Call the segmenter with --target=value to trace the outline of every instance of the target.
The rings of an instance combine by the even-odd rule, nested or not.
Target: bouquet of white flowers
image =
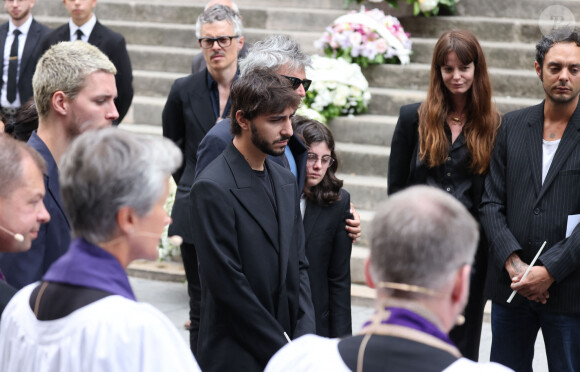
[[[456,10],[456,4],[460,0],[405,0],[413,6],[413,14],[416,16],[422,14],[428,17],[432,15],[436,15],[440,13],[441,8],[445,8],[447,12],[453,14]],[[398,0],[368,0],[371,2],[379,2],[386,1],[391,7],[398,8]],[[346,0],[346,4],[347,6],[355,0]],[[357,3],[361,3],[365,0],[356,0]]]
[[[349,62],[353,62],[365,67],[371,64],[396,63],[406,64],[410,62],[411,46],[410,35],[405,32],[398,19],[389,15],[378,9],[366,10],[363,5],[359,12],[353,11],[336,19],[332,25],[328,26],[320,39],[315,42],[315,47],[323,50],[328,57],[343,58]]]
[[[342,115],[350,115],[363,113],[367,110],[371,95],[369,91],[368,83],[361,71],[360,66],[348,62],[341,58],[337,59],[333,59],[325,57],[312,56],[312,68],[308,72],[308,76],[312,77],[312,83],[309,90],[306,94],[304,103],[307,107],[316,111],[322,115],[326,120]]]

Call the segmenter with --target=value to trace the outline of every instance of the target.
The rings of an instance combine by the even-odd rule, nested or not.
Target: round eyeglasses
[[[335,159],[334,159],[329,155],[325,155],[321,157],[319,157],[317,154],[310,152],[308,153],[307,154],[307,165],[312,166],[317,163],[320,158],[321,163],[322,167],[329,167],[334,163]]]

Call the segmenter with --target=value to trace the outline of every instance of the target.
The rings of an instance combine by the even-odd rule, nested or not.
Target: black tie
[[[77,39],[75,40],[79,40],[82,41],[82,36],[84,35],[82,31],[80,30],[82,29],[77,29],[76,34],[77,35]]]
[[[18,38],[21,33],[18,29],[15,29],[13,33],[14,35],[14,39],[11,48],[9,62],[8,71],[7,94],[7,100],[11,103],[15,102],[16,96],[17,77],[18,63],[18,56],[19,42]]]

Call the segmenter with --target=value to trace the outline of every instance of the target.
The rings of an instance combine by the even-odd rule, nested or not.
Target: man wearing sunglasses
[[[310,57],[303,52],[297,42],[285,35],[274,35],[264,40],[257,42],[250,48],[247,56],[240,61],[240,76],[251,75],[256,69],[265,68],[275,71],[290,81],[293,88],[301,97],[305,97],[307,91],[311,84],[311,80],[306,79],[305,69],[310,65]],[[230,132],[230,117],[214,125],[201,142],[197,154],[197,166],[195,172],[196,176],[223,151],[232,140],[233,136]],[[305,146],[294,133],[286,146],[284,155],[278,156],[269,156],[270,159],[290,169],[297,179],[298,190],[302,190],[305,181],[307,150]],[[353,219],[346,220],[346,229],[350,238],[356,240],[361,236],[360,217],[353,207]]]
[[[238,75],[237,59],[239,51],[244,44],[241,20],[238,14],[228,7],[217,3],[205,11],[197,18],[196,33],[199,45],[202,50],[207,67],[198,73],[176,80],[171,89],[162,115],[163,135],[176,143],[183,153],[185,161],[173,176],[177,186],[174,206],[171,214],[173,221],[169,228],[169,234],[182,236],[184,243],[180,246],[186,272],[190,302],[190,344],[193,354],[197,354],[197,336],[199,328],[199,306],[201,297],[196,252],[190,227],[188,202],[189,192],[194,180],[197,158],[197,148],[201,140],[217,121],[230,115],[230,88]]]

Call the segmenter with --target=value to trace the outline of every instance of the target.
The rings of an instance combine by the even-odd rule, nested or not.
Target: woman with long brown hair
[[[424,102],[401,107],[399,118],[392,140],[388,172],[388,195],[415,184],[425,184],[443,189],[455,197],[478,219],[478,209],[483,190],[484,177],[488,169],[491,153],[501,118],[492,101],[491,87],[484,54],[478,40],[471,32],[464,30],[452,30],[444,33],[437,42],[433,54],[428,94]],[[454,328],[449,335],[466,357],[474,360],[478,359],[482,320],[485,298],[483,293],[487,260],[487,241],[482,234],[474,262],[469,300],[465,310],[465,324]]]

